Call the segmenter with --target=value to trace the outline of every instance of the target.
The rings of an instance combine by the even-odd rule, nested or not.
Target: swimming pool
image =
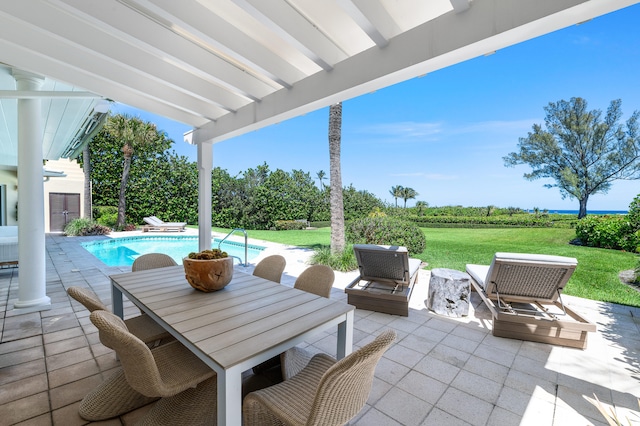
[[[82,243],[81,246],[108,266],[131,266],[138,256],[148,253],[163,253],[172,257],[178,264],[182,264],[182,259],[190,253],[199,251],[197,236],[137,236],[133,237],[115,238],[106,240]],[[233,263],[244,263],[244,244],[229,241],[225,241],[220,248],[225,251],[231,256],[238,260]],[[259,255],[265,247],[249,244],[247,251],[247,262]],[[212,248],[217,248],[221,239],[213,239]]]

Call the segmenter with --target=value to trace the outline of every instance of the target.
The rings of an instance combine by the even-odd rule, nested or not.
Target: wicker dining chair
[[[315,355],[304,369],[291,379],[267,388],[249,393],[243,400],[243,417],[245,426],[256,425],[321,425],[325,426],[342,425],[357,415],[364,406],[369,396],[376,366],[383,354],[391,345],[397,336],[394,330],[386,330],[370,343],[337,362],[326,354]]]
[[[132,272],[151,269],[158,268],[173,266],[177,266],[177,264],[172,257],[166,254],[160,253],[148,253],[140,256],[135,259],[132,265]]]
[[[286,265],[286,261],[284,257],[280,255],[271,255],[261,260],[256,266],[253,272],[253,275],[275,282],[280,283],[282,274]]]
[[[302,290],[324,297],[329,298],[330,296],[332,286],[335,279],[335,273],[329,266],[317,264],[319,265],[313,265],[303,271],[296,280],[294,284],[294,288]]]
[[[163,328],[147,315],[140,315],[130,318],[124,321],[129,331],[145,343],[150,344],[157,342],[163,339],[171,338],[171,335]],[[77,286],[72,286],[67,289],[68,295],[83,305],[91,312],[99,310],[110,311],[98,297],[94,292],[86,288]]]
[[[295,282],[294,287],[323,297],[329,298],[335,277],[335,273],[330,267],[323,265],[312,265],[300,274]],[[293,347],[282,353],[279,362],[281,366],[281,372],[283,380],[288,380],[302,370],[308,363],[315,354],[299,347]]]
[[[335,279],[335,273],[330,267],[323,265],[312,265],[300,274],[294,284],[294,288],[298,289],[324,297],[329,298],[332,286]],[[281,365],[282,379],[287,380],[305,367],[314,354],[298,347],[293,347],[277,356],[266,361],[253,368],[254,373],[258,374],[269,369]]]
[[[177,340],[152,349],[131,333],[121,319],[108,311],[96,310],[90,314],[90,321],[98,328],[100,341],[106,346],[114,350],[119,357],[128,387],[146,398],[161,398],[140,422],[144,424],[184,424],[185,416],[190,416],[188,424],[210,424],[216,420],[216,394],[217,386],[215,372]],[[107,381],[84,398],[80,405],[79,414],[89,421],[94,413],[86,408],[97,405],[108,406],[115,405],[109,401],[114,398],[113,386]],[[125,393],[130,390],[125,386]]]

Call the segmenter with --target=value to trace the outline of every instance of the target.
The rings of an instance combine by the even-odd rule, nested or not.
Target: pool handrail
[[[244,241],[245,255],[245,261],[243,265],[242,263],[239,265],[247,267],[248,263],[247,261],[248,257],[248,238],[246,230],[243,228],[235,228],[231,231],[221,240],[220,241],[218,245],[218,249],[220,249],[222,243],[229,237],[234,233],[237,231],[241,231],[244,233],[244,237],[245,243]],[[236,256],[231,256],[234,257]]]

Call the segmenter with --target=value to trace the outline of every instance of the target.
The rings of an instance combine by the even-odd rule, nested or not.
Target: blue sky
[[[434,206],[454,205],[487,206],[578,210],[578,201],[569,199],[563,200],[556,188],[548,189],[543,186],[553,180],[526,181],[522,176],[531,169],[527,166],[505,167],[502,158],[517,149],[518,139],[527,135],[534,123],[544,124],[544,107],[550,103],[577,97],[586,99],[590,109],[606,110],[613,99],[622,99],[623,121],[640,107],[640,4],[617,12],[481,57],[369,94],[343,102],[342,144],[341,159],[343,184],[370,191],[383,200],[393,203],[389,189],[397,184],[415,189],[420,195],[408,205],[420,199]],[[215,144],[213,150],[214,164],[235,174],[266,162],[272,170],[305,170],[315,177],[319,170],[329,171],[327,130],[328,124],[328,107],[291,120]],[[640,190],[640,181],[616,181],[608,194],[593,195],[589,200],[588,210],[625,210]],[[183,134],[191,127],[119,104],[112,111],[133,114],[155,123],[175,141],[174,150],[196,161],[196,148],[183,142]]]

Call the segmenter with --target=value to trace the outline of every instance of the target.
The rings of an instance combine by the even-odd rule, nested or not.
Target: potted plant
[[[212,249],[199,252],[193,252],[183,259],[183,263],[185,271],[185,276],[190,285],[196,289],[205,292],[210,292],[219,290],[225,287],[231,281],[233,274],[233,258],[229,257],[227,253],[218,249]]]

